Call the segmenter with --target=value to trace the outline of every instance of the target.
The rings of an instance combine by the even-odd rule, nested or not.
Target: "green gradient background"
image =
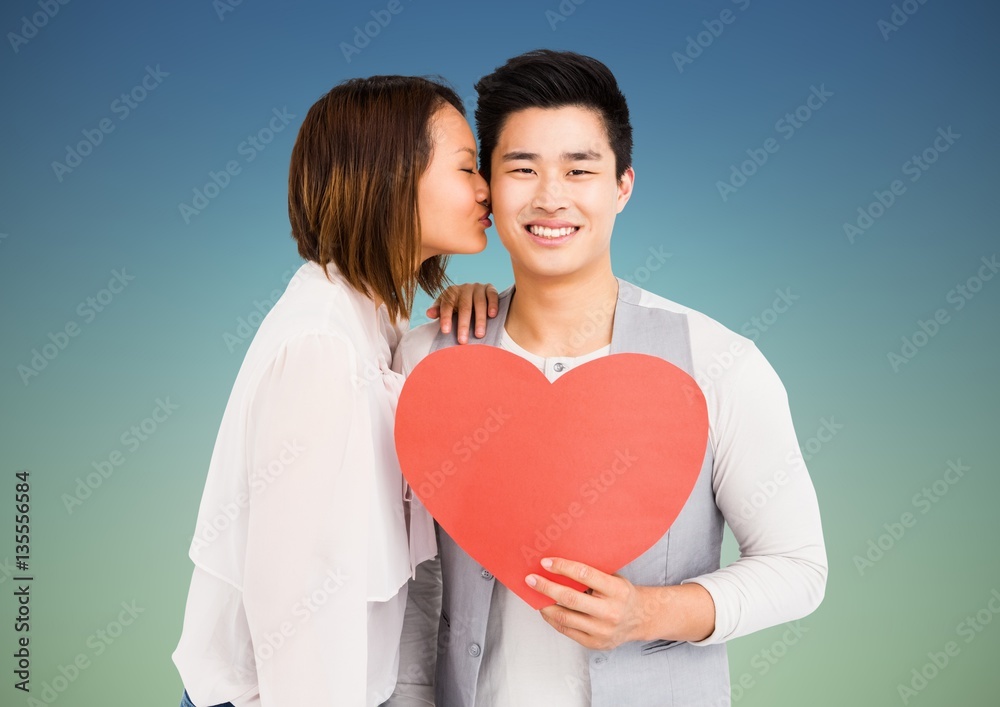
[[[13,559],[12,504],[16,470],[32,471],[32,680],[36,692],[81,652],[93,662],[59,697],[55,705],[176,705],[182,688],[169,656],[178,641],[191,564],[186,555],[216,431],[245,347],[231,353],[221,339],[298,264],[285,215],[287,160],[301,116],[318,96],[344,77],[377,73],[443,73],[468,97],[474,81],[509,56],[539,46],[574,49],[600,57],[616,72],[630,101],[636,132],[637,193],[617,224],[613,248],[617,275],[633,281],[650,247],[662,247],[673,256],[641,286],[708,314],[736,331],[770,305],[779,287],[802,298],[756,341],[787,388],[800,442],[805,443],[828,417],[845,427],[807,463],[820,499],[830,564],[826,599],[802,624],[807,634],[763,675],[758,661],[786,630],[782,626],[729,642],[732,680],[748,672],[756,683],[734,702],[742,706],[902,704],[895,687],[951,639],[962,652],[909,705],[1000,705],[1000,616],[969,644],[956,637],[956,624],[983,608],[1000,583],[997,370],[1000,277],[993,280],[897,374],[885,358],[944,302],[948,290],[974,274],[980,257],[998,253],[997,14],[994,3],[930,1],[886,42],[875,25],[891,13],[890,3],[754,3],[682,74],[670,57],[730,3],[671,3],[652,9],[638,3],[589,0],[553,30],[543,15],[559,3],[413,3],[349,65],[338,48],[381,2],[340,5],[242,3],[220,23],[210,3],[68,5],[16,53],[4,46],[0,234],[3,339],[0,343],[0,560]],[[171,74],[64,182],[56,182],[49,164],[108,112],[108,103],[159,60]],[[962,137],[855,245],[848,244],[840,226],[899,174],[901,165],[950,124]],[[176,206],[235,154],[238,143],[283,105],[299,117],[187,227]],[[824,81],[835,95],[739,192],[723,203],[714,186],[736,162],[774,133],[772,124]],[[15,370],[75,315],[76,307],[122,266],[136,279],[28,386]],[[67,514],[60,497],[120,444],[120,434],[149,414],[159,396],[181,406],[84,504]],[[14,583],[0,572],[0,703],[23,704],[26,697],[12,688]],[[452,260],[452,279],[511,283],[506,255],[492,232],[486,253]],[[852,560],[907,510],[918,523],[861,577]],[[973,467],[927,515],[913,508],[911,497],[939,478],[951,458]],[[86,641],[132,600],[145,611],[98,657]],[[0,27],[15,32],[37,5],[21,1],[0,11]],[[724,562],[739,556],[728,534]]]

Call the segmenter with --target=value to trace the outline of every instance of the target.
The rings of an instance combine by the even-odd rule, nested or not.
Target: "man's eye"
[[[580,175],[587,174],[591,174],[591,172],[585,170],[581,170],[577,169],[578,170],[572,170],[571,169],[570,174],[575,176]]]
[[[528,174],[533,173],[533,170],[530,168],[516,168],[512,170],[513,173],[517,173]]]

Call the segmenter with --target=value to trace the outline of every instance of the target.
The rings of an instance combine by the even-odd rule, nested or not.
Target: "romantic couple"
[[[731,704],[726,641],[814,612],[825,594],[827,562],[817,498],[797,442],[784,385],[755,345],[707,316],[615,277],[609,253],[614,222],[633,194],[632,130],[625,98],[605,64],[577,53],[538,50],[515,57],[476,84],[479,152],[458,95],[443,85],[423,78],[387,76],[348,80],[311,107],[292,150],[288,215],[304,264],[261,325],[247,353],[226,408],[210,465],[189,556],[195,563],[180,642],[173,656],[186,690],[181,705],[290,707],[358,705],[720,707]],[[569,558],[545,558],[542,565],[587,587],[581,592],[530,574],[524,581],[557,603],[536,612],[477,563],[432,519],[401,476],[393,439],[394,412],[404,378],[428,353],[465,342],[500,347],[533,363],[550,381],[598,357],[631,351],[660,357],[690,374],[704,393],[710,425],[704,460],[692,492],[667,534],[612,576]],[[416,287],[441,292],[448,254],[481,252],[491,209],[514,272],[514,285],[502,293],[478,284],[449,288],[428,312],[441,319],[406,332]],[[740,559],[720,569],[724,522],[739,542]]]

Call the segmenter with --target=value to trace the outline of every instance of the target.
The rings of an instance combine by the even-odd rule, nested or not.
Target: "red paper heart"
[[[396,407],[395,440],[401,468],[411,487],[440,525],[473,558],[536,610],[554,602],[526,585],[525,576],[532,572],[582,590],[579,584],[541,569],[542,557],[565,557],[613,574],[651,547],[667,532],[687,500],[699,474],[707,447],[708,417],[703,392],[688,374],[660,357],[626,352],[598,358],[571,370],[551,384],[533,364],[514,354],[485,344],[442,349],[421,361],[407,378]]]

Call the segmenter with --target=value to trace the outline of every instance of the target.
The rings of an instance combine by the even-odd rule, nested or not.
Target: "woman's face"
[[[438,110],[430,121],[433,146],[431,161],[418,181],[418,211],[420,220],[422,261],[435,255],[479,253],[488,244],[485,231],[491,224],[489,217],[489,187],[477,170],[475,139],[466,119],[449,103]]]

